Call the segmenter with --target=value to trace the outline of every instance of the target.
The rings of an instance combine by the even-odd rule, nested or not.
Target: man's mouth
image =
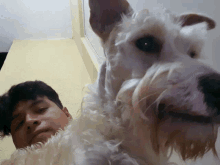
[[[30,144],[32,144],[34,140],[39,134],[48,132],[48,129],[44,130],[37,131],[36,134],[35,132],[29,143]]]

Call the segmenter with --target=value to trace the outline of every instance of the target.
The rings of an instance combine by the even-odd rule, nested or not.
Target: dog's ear
[[[110,33],[116,24],[121,21],[122,17],[121,18],[122,14],[128,15],[126,14],[132,14],[132,10],[127,0],[89,0],[90,12],[90,24],[93,30],[102,40],[104,42],[107,40]]]
[[[206,22],[208,26],[208,29],[206,30],[210,30],[215,28],[216,24],[214,20],[206,16],[200,14],[190,13],[186,13],[188,14],[183,14],[178,17],[177,19],[182,22],[182,26],[185,27],[183,26],[188,26],[204,22]]]

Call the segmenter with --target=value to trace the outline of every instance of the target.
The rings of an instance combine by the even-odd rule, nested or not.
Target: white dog
[[[81,117],[70,122],[66,129],[53,137],[40,149],[35,149],[33,145],[25,150],[17,150],[9,160],[5,160],[2,165],[8,164],[45,165],[54,164],[99,165],[164,165],[169,164],[169,148],[179,152],[183,160],[201,157],[210,150],[216,155],[215,144],[217,137],[217,127],[220,122],[219,116],[220,112],[220,75],[209,67],[197,61],[200,56],[207,30],[215,28],[215,22],[206,16],[190,13],[192,14],[175,15],[166,11],[151,13],[146,10],[134,13],[126,0],[89,0],[91,12],[90,23],[95,33],[100,37],[105,51],[106,59],[100,70],[97,82],[89,87],[91,91],[85,99]]]

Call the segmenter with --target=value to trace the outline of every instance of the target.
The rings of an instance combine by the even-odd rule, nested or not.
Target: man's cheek
[[[18,148],[23,148],[27,143],[28,145],[27,139],[25,135],[21,133],[15,133],[13,137],[13,141],[17,149]]]

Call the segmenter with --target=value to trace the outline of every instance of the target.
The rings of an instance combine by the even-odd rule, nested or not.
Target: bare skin
[[[39,97],[35,100],[21,101],[18,103],[12,116],[14,118],[11,125],[11,133],[14,144],[17,149],[26,147],[36,143],[39,142],[45,143],[46,141],[60,129],[64,129],[64,128],[68,123],[68,118],[72,118],[67,109],[67,108],[60,109],[57,105],[46,97]]]

